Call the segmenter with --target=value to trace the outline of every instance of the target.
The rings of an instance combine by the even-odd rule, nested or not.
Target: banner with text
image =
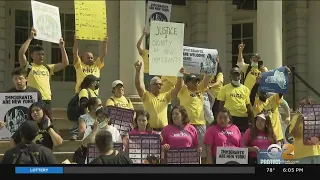
[[[216,162],[216,164],[248,164],[248,149],[246,148],[225,147],[224,147],[217,147]]]
[[[166,164],[201,164],[201,159],[200,154],[197,149],[191,148],[181,148],[177,149],[171,149],[165,152],[165,160]]]
[[[274,69],[267,72],[262,73],[259,87],[259,91],[266,92],[271,92],[284,94],[288,93],[289,78],[288,73],[286,70],[286,67],[279,67],[281,68]]]
[[[16,131],[19,127],[24,121],[28,120],[29,109],[30,105],[37,101],[38,97],[36,92],[32,92],[28,93],[0,93],[0,99],[1,103],[0,108],[0,121],[4,122],[6,127],[0,128],[0,140],[7,140],[11,138],[11,137]]]
[[[134,110],[126,109],[118,107],[110,106],[108,106],[108,109],[110,116],[111,125],[117,129],[123,137],[125,135],[131,130],[132,127],[134,114]]]
[[[215,49],[209,49],[193,47],[185,46],[183,48],[183,65],[186,71],[187,72],[193,74],[209,74],[216,75],[217,69],[217,62],[216,60],[218,55],[218,51]]]
[[[175,23],[155,21],[151,21],[150,38],[149,64],[149,74],[152,75],[175,76],[181,77],[180,69],[183,67],[183,53],[184,31],[184,23]]]
[[[36,1],[31,0],[31,4],[32,12],[33,23],[33,27],[36,31],[36,36],[33,38],[40,40],[55,43],[59,43],[60,39],[62,38],[60,17],[59,8],[55,6],[50,5]]]
[[[319,141],[320,133],[320,104],[315,104],[313,105],[305,105],[300,107],[300,111],[303,115],[304,116],[303,121],[303,134],[304,144],[307,145],[320,145],[320,139]]]
[[[87,40],[98,40],[102,41],[106,39],[107,33],[107,13],[106,2],[104,1],[96,1],[80,0],[74,0],[75,12],[76,34],[76,39]]]
[[[87,163],[85,164],[88,164],[94,160],[95,158],[99,157],[100,153],[95,144],[93,143],[89,143],[87,146]],[[114,149],[119,151],[123,151],[124,147],[123,148],[123,143],[113,143],[113,147]]]
[[[146,19],[146,28],[149,29],[150,23],[151,21],[155,21],[170,22],[171,10],[172,5],[170,4],[163,3],[151,1],[148,1],[148,7]]]

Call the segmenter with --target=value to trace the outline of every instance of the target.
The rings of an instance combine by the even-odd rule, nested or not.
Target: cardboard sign
[[[110,116],[111,125],[119,130],[120,134],[123,136],[127,134],[131,129],[133,121],[134,114],[134,110],[126,109],[112,106],[108,106],[108,108]]]
[[[227,147],[226,147],[217,147],[216,162],[216,164],[248,164],[248,149],[246,148]]]
[[[272,92],[281,94],[285,94],[288,93],[289,79],[288,72],[286,71],[286,67],[282,67],[280,68],[274,69],[267,72],[262,73],[259,87],[259,91],[266,92]]]
[[[319,104],[316,104],[312,105],[306,105],[301,107],[301,111],[300,111],[303,115],[304,116],[303,125],[303,134],[304,144],[307,145],[312,145],[320,143],[320,139],[319,141],[320,135],[320,106]]]
[[[100,153],[95,144],[93,143],[89,143],[87,146],[87,164],[88,164],[98,157],[99,157]],[[113,143],[113,145],[114,149],[119,151],[123,151],[124,147],[123,148],[123,143]]]
[[[165,160],[166,164],[201,164],[201,160],[200,153],[196,150],[198,149],[188,148],[180,148],[178,149],[171,149],[165,152]]]

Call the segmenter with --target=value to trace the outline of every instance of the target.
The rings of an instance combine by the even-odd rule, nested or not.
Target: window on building
[[[152,0],[152,1],[164,3],[175,5],[186,6],[186,0]],[[148,0],[145,1],[148,2]]]
[[[237,5],[237,9],[248,10],[257,10],[257,0],[233,0],[233,5]]]
[[[254,40],[253,27],[253,23],[243,23],[241,24],[233,24],[232,27],[232,65],[233,67],[236,66],[237,62],[238,54],[238,46],[242,41],[245,45],[245,47],[243,53],[246,64],[250,62],[250,57],[254,52]]]

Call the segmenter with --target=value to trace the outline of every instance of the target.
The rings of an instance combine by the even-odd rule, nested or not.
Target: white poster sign
[[[0,140],[7,140],[11,138],[11,137],[18,128],[24,121],[28,119],[29,108],[31,104],[32,104],[37,101],[38,97],[36,92],[31,92],[29,93],[0,93],[0,121],[4,122],[5,123],[5,127],[1,128],[0,131]]]
[[[226,147],[217,147],[216,160],[216,164],[248,164],[248,149],[246,148],[227,147]]]
[[[35,39],[46,41],[54,43],[59,43],[59,42],[62,37],[61,30],[60,17],[59,8],[55,6],[50,5],[32,0],[31,2],[33,21],[33,27],[36,31],[37,33],[35,37]]]
[[[183,54],[184,32],[184,23],[175,23],[156,21],[151,21],[150,38],[149,63],[149,71],[150,75],[178,76],[182,76],[180,70],[183,66]]]
[[[185,46],[183,48],[183,64],[186,71],[187,72],[193,74],[209,74],[216,75],[217,69],[217,64],[216,60],[218,55],[218,51],[215,49],[209,49],[193,47]]]
[[[148,6],[146,20],[146,28],[149,29],[150,23],[152,21],[157,21],[170,22],[171,10],[172,5],[170,4],[162,3],[158,2],[148,1]]]

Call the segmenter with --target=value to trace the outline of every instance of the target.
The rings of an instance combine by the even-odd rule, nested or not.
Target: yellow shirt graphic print
[[[107,100],[106,105],[107,106],[111,106],[118,107],[126,109],[130,109],[133,110],[134,108],[132,102],[124,96],[118,97],[112,96]]]

